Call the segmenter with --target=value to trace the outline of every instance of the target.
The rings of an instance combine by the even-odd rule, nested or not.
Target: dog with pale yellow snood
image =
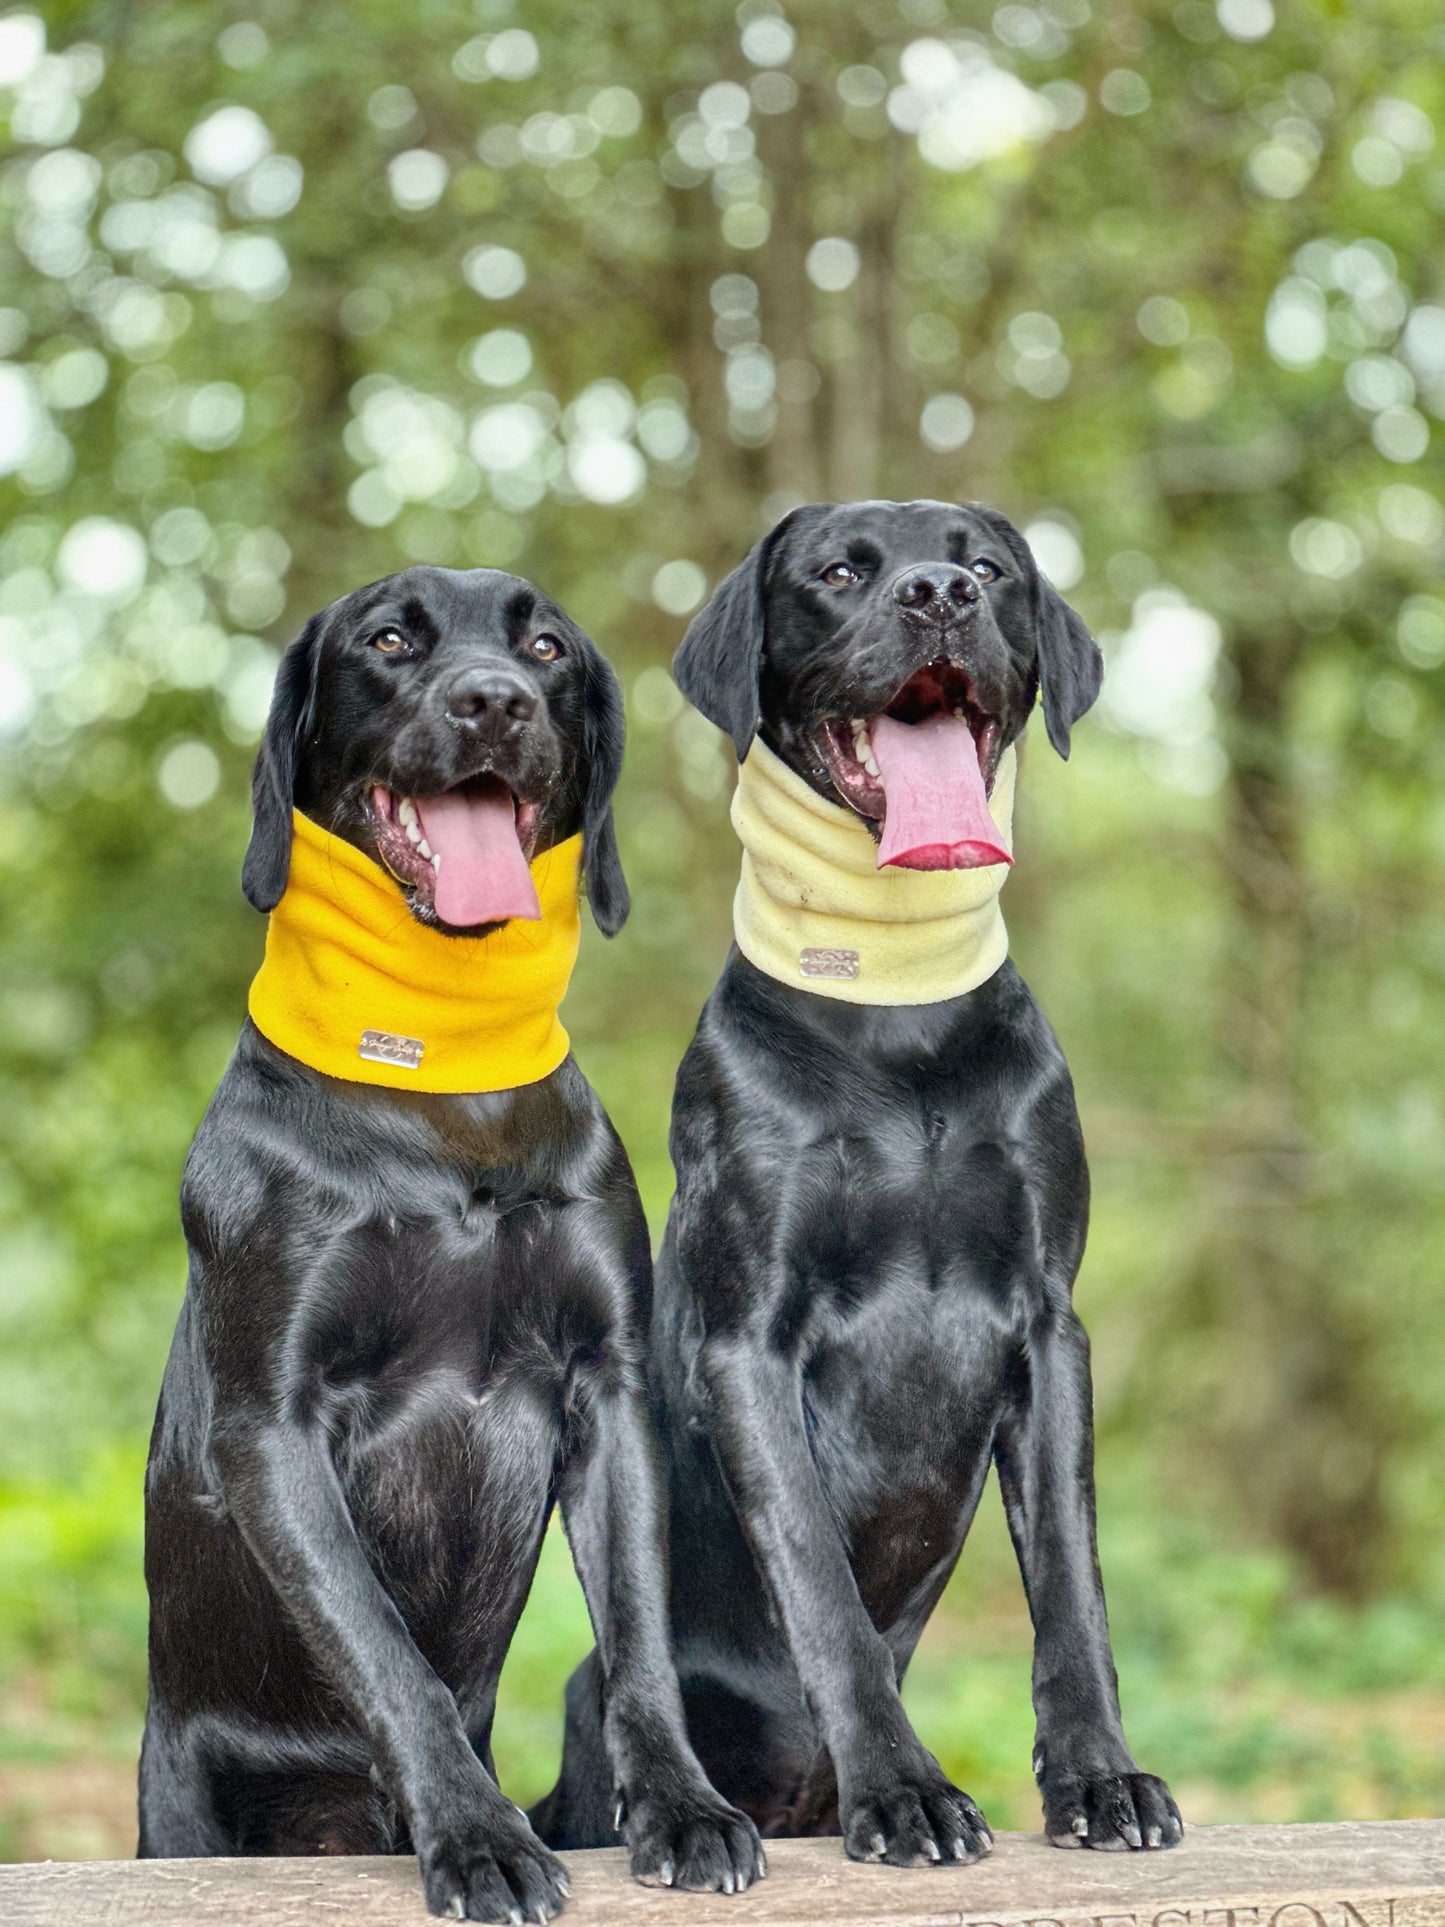
[[[618,931],[629,908],[611,817],[623,746],[622,700],[610,667],[575,623],[528,581],[498,572],[416,568],[345,596],[312,621],[283,657],[257,768],[244,891],[271,920],[246,1026],[188,1157],[181,1196],[191,1269],[158,1407],[147,1478],[150,1691],[140,1774],[140,1853],[149,1856],[416,1852],[430,1910],[476,1921],[548,1921],[568,1891],[562,1867],[495,1783],[490,1742],[498,1679],[554,1501],[559,1501],[600,1646],[598,1709],[610,1796],[640,1880],[733,1892],[763,1871],[755,1828],[711,1789],[689,1744],[667,1643],[663,1501],[642,1384],[651,1281],[647,1233],[626,1153],[574,1060],[558,1012],[579,947],[579,884],[604,935]]]
[[[1009,958],[999,895],[1015,856],[1011,822],[1017,745],[1036,701],[1059,754],[1099,689],[1102,662],[1085,625],[1039,573],[1025,539],[1001,513],[975,504],[878,502],[798,508],[759,543],[694,620],[674,664],[680,688],[734,742],[741,767],[731,815],[743,848],[731,951],[679,1072],[671,1126],[677,1190],[658,1266],[650,1361],[670,1480],[672,1636],[691,1737],[713,1782],[769,1835],[841,1834],[848,1855],[898,1865],[957,1865],[990,1851],[989,1825],[917,1736],[898,1693],[913,1649],[955,1565],[991,1467],[996,1469],[1035,1627],[1033,1763],[1049,1838],[1061,1846],[1116,1850],[1170,1847],[1183,1830],[1167,1786],[1138,1767],[1125,1741],[1096,1552],[1088,1347],[1071,1298],[1087,1230],[1088,1178],[1071,1081],[1058,1042]],[[608,1839],[598,1719],[599,1650],[571,1680],[562,1778],[535,1818],[554,1845],[594,1845]]]

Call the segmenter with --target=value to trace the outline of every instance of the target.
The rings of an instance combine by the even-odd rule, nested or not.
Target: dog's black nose
[[[932,616],[946,613],[951,606],[956,609],[976,602],[979,594],[978,582],[971,572],[959,566],[940,563],[906,569],[892,583],[892,596],[902,607],[912,613]]]
[[[447,693],[446,710],[449,719],[465,728],[481,733],[500,735],[513,725],[529,722],[537,714],[538,698],[518,672],[501,663],[473,666],[456,677]]]

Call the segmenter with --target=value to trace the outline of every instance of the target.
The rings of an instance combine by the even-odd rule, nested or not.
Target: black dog
[[[1167,1787],[1139,1771],[1123,1736],[1095,1543],[1089,1348],[1070,1296],[1085,1241],[1089,1186],[1071,1079],[1049,1026],[1010,962],[963,996],[888,1007],[838,1001],[765,975],[734,948],[678,1075],[671,1145],[679,1183],[658,1272],[650,1362],[670,1470],[673,1640],[691,1735],[712,1780],[770,1835],[842,1833],[849,1855],[897,1863],[973,1859],[992,1843],[985,1820],[917,1740],[897,1685],[960,1552],[991,1462],[996,1465],[1035,1627],[1036,1771],[1049,1837],[1059,1845],[1107,1848],[1172,1846],[1183,1830]],[[1085,627],[1040,577],[1026,543],[1002,515],[977,507],[876,502],[795,510],[726,581],[691,626],[674,666],[682,690],[747,753],[755,734],[820,798],[861,816],[877,837],[890,800],[860,730],[955,720],[986,787],[1041,691],[1046,728],[1060,754],[1100,686],[1100,656]],[[564,1773],[537,1817],[553,1844],[594,1844],[608,1837],[598,1729],[600,1679],[595,1655],[572,1677]]]
[[[160,1399],[146,1486],[151,1688],[139,1783],[142,1856],[417,1851],[430,1909],[472,1919],[549,1919],[567,1890],[562,1868],[494,1783],[489,1744],[497,1682],[554,1500],[559,1498],[604,1658],[605,1756],[635,1874],[658,1883],[734,1891],[762,1870],[755,1829],[711,1791],[689,1746],[667,1643],[663,1503],[641,1378],[651,1284],[645,1223],[625,1151],[571,1056],[539,1081],[481,1096],[427,1096],[324,1075],[277,1049],[249,1022],[192,1147],[181,1191],[190,1276]],[[422,568],[345,596],[309,624],[284,657],[257,767],[244,889],[256,908],[276,907],[292,866],[292,806],[393,872],[399,931],[411,916],[459,936],[436,909],[442,881],[403,804],[417,798],[423,824],[501,802],[514,866],[580,832],[593,918],[610,936],[629,908],[610,812],[624,746],[621,698],[612,671],[575,623],[527,582],[498,572]]]

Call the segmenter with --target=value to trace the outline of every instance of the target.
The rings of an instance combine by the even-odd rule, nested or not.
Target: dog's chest
[[[896,1274],[878,1288],[867,1309],[818,1338],[804,1369],[803,1391],[810,1453],[830,1511],[844,1526],[855,1577],[877,1624],[892,1625],[907,1617],[916,1587],[927,1589],[949,1569],[968,1526],[990,1461],[994,1436],[1012,1381],[1020,1344],[1012,1321],[983,1294],[968,1288],[943,1289]]]
[[[1014,1319],[989,1296],[965,1284],[942,1287],[896,1269],[845,1317],[821,1321],[803,1364],[804,1394],[825,1484],[830,1478],[826,1462],[836,1449],[840,1483],[870,1487],[877,1478],[894,1487],[914,1479],[931,1489],[941,1477],[949,1483],[970,1442],[991,1436],[1020,1340]]]
[[[448,1225],[400,1220],[382,1243],[366,1239],[364,1259],[354,1251],[345,1291],[312,1342],[318,1401],[349,1510],[374,1564],[414,1630],[445,1626],[463,1596],[490,1599],[499,1575],[528,1573],[562,1442],[569,1398],[597,1343],[597,1308],[580,1288],[569,1289],[560,1264],[566,1241],[555,1228],[516,1212],[510,1224],[452,1218]]]
[[[494,1180],[479,1179],[468,1190],[451,1186],[444,1211],[385,1208],[329,1251],[308,1298],[305,1349],[332,1436],[348,1438],[356,1451],[391,1449],[391,1442],[442,1431],[471,1441],[512,1428],[524,1408],[559,1426],[571,1376],[608,1337],[613,1312],[597,1269],[578,1263],[579,1223],[551,1200],[500,1190]]]
[[[1040,1265],[1039,1212],[1030,1176],[1018,1151],[998,1137],[966,1132],[940,1111],[923,1111],[905,1128],[833,1133],[818,1140],[797,1156],[785,1182],[784,1216],[790,1289],[814,1308],[818,1331],[883,1322],[896,1344],[907,1332],[937,1325],[949,1336],[960,1320],[1015,1322]]]
[[[995,1140],[952,1141],[942,1132],[910,1143],[842,1140],[820,1150],[812,1168],[798,1171],[788,1269],[792,1316],[801,1352],[810,1441],[819,1477],[837,1515],[850,1521],[855,1546],[880,1526],[890,1534],[901,1526],[914,1550],[904,1564],[952,1542],[958,1508],[969,1503],[976,1467],[987,1462],[991,1439],[1041,1293],[1036,1211],[1026,1175],[1012,1150]]]

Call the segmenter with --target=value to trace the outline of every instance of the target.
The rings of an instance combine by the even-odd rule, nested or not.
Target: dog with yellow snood
[[[642,1386],[651,1283],[647,1231],[626,1153],[570,1053],[558,1012],[579,946],[579,885],[609,937],[628,914],[610,807],[624,749],[621,696],[610,667],[574,622],[529,582],[500,572],[416,568],[343,597],[310,623],[283,657],[254,780],[254,825],[242,885],[270,925],[242,1036],[188,1157],[181,1198],[191,1269],[157,1415],[146,1485],[151,1684],[140,1774],[141,1853],[148,1856],[416,1852],[430,1910],[475,1920],[550,1920],[567,1893],[563,1868],[494,1781],[489,1748],[497,1682],[554,1499],[559,1499],[602,1653],[597,1704],[606,1814],[617,1818],[639,1879],[734,1892],[763,1870],[755,1828],[710,1787],[689,1744],[666,1632],[664,1509]]]
[[[682,691],[735,742],[740,768],[731,817],[742,847],[732,950],[678,1074],[671,1135],[678,1184],[658,1270],[651,1360],[671,1484],[673,1639],[690,1727],[711,1780],[769,1835],[841,1834],[849,1856],[901,1865],[957,1864],[990,1850],[988,1823],[917,1738],[898,1695],[906,1664],[958,1557],[991,1465],[996,1468],[1035,1626],[1033,1762],[1050,1839],[1072,1848],[1158,1849],[1181,1838],[1179,1814],[1164,1782],[1138,1769],[1124,1737],[1095,1544],[1088,1345],[1070,1299],[1085,1240],[1089,1186],[1071,1081],[1056,1039],[1009,958],[1000,894],[1015,858],[1012,810],[1020,738],[1036,701],[1058,753],[1099,689],[1101,658],[1085,626],[1039,573],[1025,539],[997,510],[923,501],[808,506],[789,514],[720,586],[691,626],[674,665]],[[603,1843],[586,1823],[597,1807],[596,1695],[606,1656],[593,1655],[572,1679],[562,1777],[546,1804],[545,1837],[571,1846]]]

